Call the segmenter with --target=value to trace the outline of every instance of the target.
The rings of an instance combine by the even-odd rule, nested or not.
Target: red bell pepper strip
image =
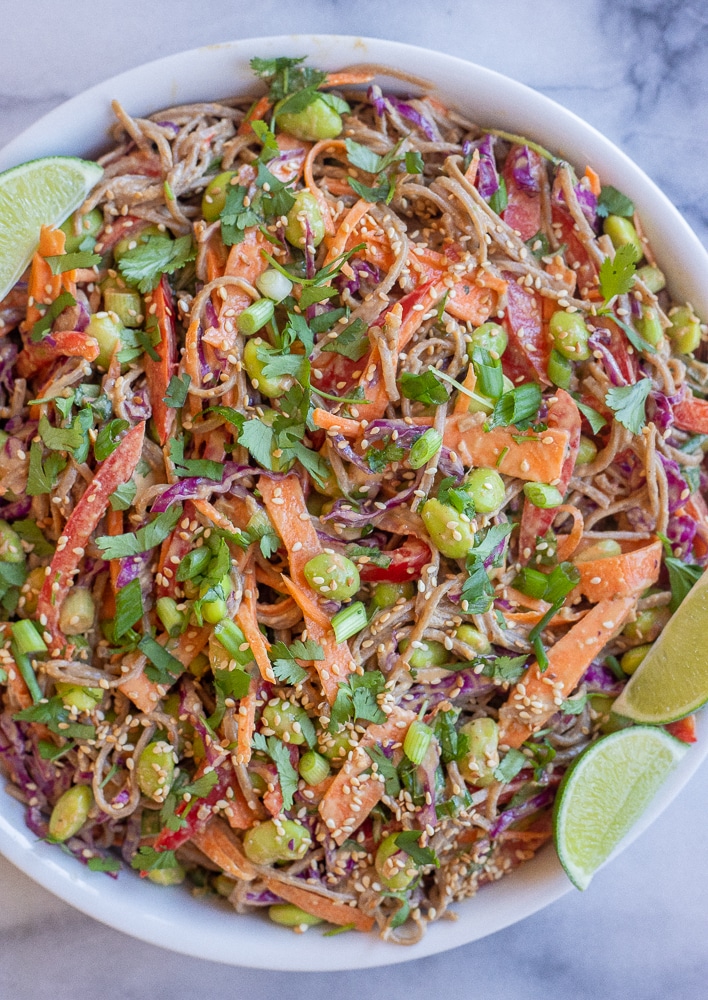
[[[164,275],[154,291],[145,296],[145,304],[147,315],[146,328],[149,335],[156,326],[160,334],[160,342],[153,345],[159,360],[152,359],[147,352],[144,356],[145,373],[150,396],[153,420],[160,444],[164,446],[170,437],[174,424],[176,410],[165,403],[164,399],[172,376],[176,374],[178,362],[173,299],[167,277]]]
[[[568,449],[562,467],[557,487],[562,496],[566,492],[576,462],[581,433],[581,417],[576,403],[568,393],[561,389],[556,389],[556,402],[549,407],[547,421],[548,427],[567,430],[569,434]],[[556,512],[554,508],[544,509],[534,506],[527,497],[524,502],[520,529],[519,546],[519,562],[526,563],[535,550],[537,538],[544,535],[552,525]]]
[[[692,396],[689,396],[673,407],[674,422],[678,428],[697,434],[708,434],[708,400],[703,400]]]
[[[543,385],[550,385],[547,371],[551,347],[550,339],[544,328],[542,317],[542,301],[538,293],[518,284],[513,274],[505,273],[504,277],[508,281],[506,314],[502,322],[510,340],[502,359],[504,374],[517,384],[530,378],[538,381]]]
[[[669,724],[664,727],[669,733],[682,742],[687,743],[693,743],[697,741],[695,719],[695,715],[690,715],[685,718]]]
[[[540,155],[527,147],[513,146],[510,150],[502,172],[506,186],[508,203],[502,214],[504,222],[519,233],[524,241],[529,240],[541,230],[541,208],[540,183],[543,161]],[[514,167],[520,156],[528,156],[529,172],[537,182],[538,191],[530,192],[519,186],[514,173]]]
[[[61,606],[73,582],[73,577],[81,561],[85,547],[105,512],[110,496],[116,488],[129,480],[133,474],[141,456],[146,423],[140,422],[128,431],[114,452],[98,467],[93,481],[75,507],[65,526],[38,599],[37,616],[43,626],[55,637],[60,631],[58,623]]]
[[[408,536],[400,547],[384,554],[391,558],[390,564],[386,568],[370,563],[358,563],[360,578],[367,582],[389,582],[394,583],[409,582],[418,579],[423,567],[429,563],[431,558],[431,553],[427,544],[415,536]]]
[[[554,230],[561,245],[565,244],[564,257],[567,265],[577,273],[577,289],[581,298],[597,299],[601,297],[598,290],[598,269],[590,258],[584,245],[578,237],[573,218],[564,206],[558,204],[554,198],[552,206],[552,223]]]
[[[58,356],[81,357],[90,362],[94,361],[99,355],[99,346],[97,340],[85,333],[71,330],[52,333],[49,338],[37,343],[29,342],[20,352],[16,361],[18,374],[24,378],[30,378],[56,360]]]
[[[180,829],[175,831],[165,826],[156,839],[154,846],[156,851],[176,850],[190,840],[197,828],[203,828],[210,818],[214,807],[218,801],[226,798],[226,792],[233,782],[233,776],[230,762],[226,761],[216,769],[217,781],[206,796],[189,802],[181,801],[175,810],[175,814],[184,821]],[[204,761],[195,774],[195,780],[203,776],[208,762]]]

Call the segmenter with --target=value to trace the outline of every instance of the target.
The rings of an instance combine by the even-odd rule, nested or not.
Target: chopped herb
[[[43,760],[55,761],[59,759],[64,755],[72,750],[76,745],[74,741],[69,741],[62,746],[58,746],[51,742],[43,740],[39,740],[38,745],[40,756]]]
[[[95,738],[96,731],[94,726],[82,724],[71,721],[69,710],[65,707],[61,698],[56,696],[50,699],[40,701],[29,708],[25,709],[14,714],[13,719],[20,721],[39,722],[45,724],[51,732],[66,738],[72,738],[88,740]]]
[[[332,352],[346,357],[354,361],[358,361],[368,353],[371,346],[366,325],[361,319],[357,318],[339,333],[336,339],[329,340],[322,349],[323,352]]]
[[[422,155],[419,151],[407,151],[404,156],[405,170],[411,174],[422,174],[424,171],[424,161]]]
[[[484,676],[490,677],[502,683],[515,684],[523,675],[526,668],[527,655],[523,655],[516,657],[503,656],[497,657],[490,661],[486,661],[481,673]]]
[[[363,564],[368,564],[383,568],[388,568],[392,561],[392,557],[385,553],[375,546],[369,546],[352,543],[346,546],[346,554],[348,558],[359,561]]]
[[[33,343],[40,342],[50,331],[54,321],[65,309],[76,305],[76,299],[68,292],[62,292],[48,308],[42,318],[33,325],[30,338]]]
[[[40,418],[38,430],[40,438],[51,451],[65,451],[71,453],[78,462],[84,462],[88,456],[89,446],[88,430],[93,426],[93,414],[90,408],[85,407],[78,412],[70,426],[66,428],[53,427],[44,413]]]
[[[666,536],[659,534],[664,547],[664,560],[669,576],[669,582],[672,596],[669,607],[671,612],[674,613],[686,597],[694,585],[701,577],[704,571],[702,567],[692,564],[688,564],[674,556],[670,541]]]
[[[439,868],[439,861],[434,851],[430,848],[420,846],[420,841],[423,831],[415,830],[406,830],[396,835],[396,846],[402,851],[411,857],[416,864],[420,866],[427,866],[434,865]]]
[[[125,510],[129,509],[135,497],[137,490],[137,484],[133,479],[125,484],[121,484],[109,497],[110,506],[114,510]]]
[[[594,434],[597,434],[607,423],[606,419],[597,411],[590,406],[582,402],[576,398],[575,401],[579,411],[586,417]]]
[[[118,267],[123,277],[128,284],[136,287],[143,294],[153,291],[159,283],[163,274],[171,274],[196,258],[196,248],[191,236],[187,235],[172,240],[168,235],[152,235],[132,249],[125,252],[118,263]]]
[[[293,803],[293,797],[298,785],[298,774],[292,765],[288,748],[281,740],[274,736],[266,737],[262,734],[256,733],[253,738],[252,744],[254,748],[268,755],[276,766],[283,799],[283,807],[286,811],[291,808]]]
[[[460,513],[465,515],[471,519],[475,516],[476,510],[474,502],[469,492],[463,488],[456,486],[457,481],[455,477],[447,477],[442,480],[438,489],[437,499],[443,504],[450,506]]]
[[[137,646],[150,662],[150,665],[146,666],[145,672],[149,679],[158,684],[169,687],[184,670],[183,664],[154,639],[147,634],[140,641]]]
[[[165,869],[172,869],[181,867],[176,859],[175,852],[170,850],[158,851],[154,848],[149,846],[144,845],[139,847],[138,851],[131,861],[131,867],[136,870],[145,871],[151,871]]]
[[[91,871],[108,872],[117,872],[122,868],[120,860],[114,857],[105,857],[95,856],[87,859],[87,866]]]
[[[405,454],[405,450],[388,439],[383,441],[384,447],[380,448],[373,446],[369,447],[366,452],[364,457],[372,472],[377,473],[381,473],[390,463],[401,461]]]
[[[539,231],[529,239],[525,241],[525,245],[529,248],[533,256],[538,260],[551,253],[551,248],[547,237],[543,231]]]
[[[35,521],[29,520],[14,521],[12,526],[14,531],[21,537],[23,541],[32,547],[31,551],[37,556],[41,558],[53,556],[54,550],[54,546],[47,540]]]
[[[385,679],[381,671],[367,671],[362,675],[352,674],[347,682],[340,682],[338,693],[330,713],[329,732],[336,733],[343,724],[349,720],[363,719],[379,724],[385,722],[386,718],[378,703],[377,697],[384,691]]]
[[[574,698],[564,699],[559,708],[561,712],[567,715],[580,715],[583,711],[587,703],[587,692],[583,692]]]
[[[113,632],[116,640],[121,639],[143,615],[142,586],[140,579],[136,577],[116,592],[116,609]]]
[[[171,377],[164,400],[168,407],[178,409],[184,406],[186,401],[191,380],[190,374],[184,374],[181,378],[175,375]]]
[[[175,505],[159,515],[150,523],[139,529],[134,533],[127,533],[115,536],[101,536],[95,540],[97,545],[102,551],[104,558],[108,560],[136,555],[146,552],[160,544],[166,539],[174,528],[182,514],[182,505]]]
[[[646,422],[646,413],[645,408],[647,398],[652,389],[652,381],[648,378],[643,378],[634,384],[620,387],[613,387],[608,390],[605,397],[605,403],[615,414],[615,419],[635,435],[640,434]]]
[[[508,195],[505,181],[503,177],[500,177],[498,187],[489,199],[489,206],[497,215],[501,215],[508,205]]]
[[[450,392],[439,380],[432,371],[428,370],[421,374],[403,373],[400,378],[400,386],[403,397],[420,402],[426,405],[439,405],[448,401],[450,397]]]
[[[629,218],[633,216],[635,209],[634,203],[630,199],[617,189],[610,185],[603,185],[598,202],[597,213],[600,218],[605,218],[609,215],[616,215]]]
[[[377,766],[377,771],[381,774],[384,779],[384,786],[385,792],[390,798],[395,798],[400,794],[401,786],[398,772],[392,760],[388,758],[379,746],[373,746],[364,748],[371,759]]]
[[[113,419],[101,427],[94,443],[94,454],[97,461],[104,461],[118,446],[121,439],[120,435],[130,427],[129,423],[121,419]]]
[[[224,471],[223,463],[206,459],[184,459],[184,440],[180,438],[173,438],[170,442],[170,456],[175,467],[176,474],[181,477],[199,477],[221,482]]]
[[[254,57],[250,62],[251,68],[255,74],[265,80],[269,85],[269,97],[274,101],[278,101],[298,91],[316,87],[323,83],[326,79],[326,73],[309,66],[303,66],[306,57],[295,58],[285,57],[280,57],[269,59]]]
[[[322,647],[311,639],[304,642],[297,640],[289,647],[281,642],[272,643],[269,653],[274,673],[279,682],[295,685],[299,684],[309,676],[307,671],[295,661],[298,659],[308,661],[325,659]]]
[[[458,732],[456,725],[460,713],[458,709],[453,709],[440,712],[436,715],[433,725],[433,731],[440,747],[441,759],[443,764],[462,759],[469,751],[469,740],[466,735]]]
[[[523,768],[528,766],[529,762],[524,753],[517,749],[511,748],[504,756],[494,772],[494,778],[503,783],[509,783]]]
[[[58,474],[67,466],[67,459],[56,452],[51,453],[43,463],[42,457],[43,449],[39,442],[33,441],[30,447],[28,475],[26,491],[28,495],[35,496],[50,493],[56,484]]]
[[[625,244],[617,249],[613,259],[606,257],[599,269],[600,289],[606,304],[619,295],[626,294],[632,286],[636,270],[637,252],[635,247],[631,244]]]
[[[101,265],[103,259],[100,255],[88,252],[82,252],[78,252],[47,256],[45,259],[48,264],[53,275],[58,275],[74,269],[83,268],[90,268]]]

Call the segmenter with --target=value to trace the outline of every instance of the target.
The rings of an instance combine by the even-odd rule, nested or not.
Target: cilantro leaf
[[[259,158],[264,162],[280,155],[280,149],[277,143],[275,135],[264,121],[256,119],[250,122],[251,127],[253,131],[263,144],[263,147]]]
[[[226,196],[225,203],[220,215],[221,223],[221,235],[225,246],[235,245],[243,241],[247,227],[259,224],[260,220],[252,206],[246,207],[245,200],[248,195],[248,188],[241,185],[229,185]]]
[[[184,440],[180,438],[173,438],[170,442],[170,456],[174,464],[176,474],[181,477],[202,477],[219,482],[223,479],[224,467],[222,463],[206,459],[184,459]]]
[[[458,732],[456,728],[456,723],[460,713],[456,708],[445,711],[439,712],[433,723],[433,731],[440,747],[441,758],[442,764],[461,759],[469,752],[469,740],[466,735]]]
[[[375,203],[387,200],[390,190],[389,184],[378,185],[375,187],[368,186],[351,177],[346,177],[351,188],[362,198],[368,202]]]
[[[346,138],[345,142],[348,160],[351,165],[359,168],[370,174],[378,174],[384,167],[384,157],[377,154],[367,146],[360,144],[349,138]]]
[[[356,318],[333,339],[329,340],[322,349],[323,352],[330,352],[342,355],[354,361],[358,361],[368,353],[371,347],[367,327],[361,319]]]
[[[668,570],[670,587],[672,596],[669,608],[673,614],[685,598],[693,586],[700,578],[704,571],[702,567],[692,564],[688,564],[673,556],[673,550],[669,538],[659,533],[659,537],[664,545],[664,562]]]
[[[584,709],[587,702],[587,692],[583,692],[574,698],[564,699],[559,708],[562,713],[568,715],[580,715]]]
[[[366,752],[371,759],[377,766],[377,771],[384,777],[384,786],[386,795],[392,798],[396,798],[400,793],[401,787],[399,776],[396,768],[391,759],[388,758],[379,746],[365,747]]]
[[[43,449],[39,442],[33,441],[30,447],[28,475],[26,491],[28,495],[35,496],[50,493],[56,484],[58,474],[67,466],[67,459],[56,452],[52,452],[43,463],[42,457]]]
[[[88,252],[76,252],[57,255],[51,255],[45,258],[53,275],[58,275],[71,270],[81,268],[90,268],[96,265],[100,266],[102,262],[102,258],[100,255]]]
[[[401,374],[399,385],[403,396],[409,399],[420,402],[426,405],[439,405],[448,401],[450,397],[449,391],[430,370],[420,374],[406,373]]]
[[[91,871],[108,872],[118,872],[122,867],[119,859],[115,857],[108,857],[94,856],[87,859],[87,866]]]
[[[283,799],[283,809],[287,810],[291,808],[293,803],[293,797],[298,785],[298,774],[291,763],[289,750],[285,744],[275,736],[264,737],[262,733],[256,733],[252,742],[254,748],[267,754],[276,766]]]
[[[386,718],[378,703],[377,698],[384,690],[385,679],[381,671],[367,671],[362,675],[352,674],[347,682],[341,682],[335,702],[331,709],[329,731],[335,734],[341,725],[350,719],[355,720],[359,718],[379,724],[385,722]]]
[[[175,375],[171,376],[163,402],[169,407],[178,409],[185,405],[191,380],[190,374],[184,374],[181,378]]]
[[[489,206],[496,214],[500,215],[506,208],[508,204],[508,196],[505,178],[499,177],[499,185],[489,199]]]
[[[520,679],[524,672],[527,659],[526,655],[515,657],[501,656],[486,662],[481,672],[483,676],[490,677],[503,683],[514,684]]]
[[[196,248],[191,236],[187,235],[172,240],[168,235],[151,235],[134,248],[125,252],[118,263],[118,267],[123,277],[128,284],[137,288],[143,294],[153,291],[159,283],[163,274],[171,274],[196,258]]]
[[[633,283],[636,270],[637,252],[633,244],[625,244],[617,249],[613,259],[606,257],[599,269],[600,290],[607,304],[618,295],[628,293]]]
[[[619,387],[613,387],[608,390],[605,397],[605,404],[615,413],[615,419],[629,430],[636,435],[640,433],[646,422],[646,401],[652,389],[652,381],[647,378],[642,378],[635,384]]]
[[[153,638],[145,634],[136,647],[142,651],[151,664],[145,667],[145,672],[149,679],[164,686],[171,686],[179,675],[185,671],[182,663],[178,660]]]
[[[593,433],[597,434],[607,423],[606,419],[597,411],[590,406],[584,403],[576,398],[575,401],[579,411],[585,416],[589,423]]]
[[[114,635],[117,641],[142,617],[144,612],[142,600],[142,585],[140,579],[136,577],[116,592],[116,611],[114,621]]]
[[[271,523],[269,518],[259,513],[255,513],[248,521],[246,530],[248,538],[252,541],[259,541],[259,546],[262,554],[267,560],[277,552],[281,544],[281,540]]]
[[[421,866],[427,866],[434,865],[439,868],[439,861],[434,851],[430,848],[420,846],[420,840],[423,831],[417,830],[407,830],[400,833],[396,836],[396,846],[402,851],[411,857],[415,864]]]
[[[369,447],[364,456],[368,465],[372,472],[379,473],[383,471],[389,464],[400,461],[405,456],[405,449],[390,441],[384,443],[384,448],[378,448],[374,446]]]
[[[88,431],[93,425],[93,414],[90,408],[82,408],[76,416],[69,427],[63,428],[52,426],[44,413],[40,418],[38,430],[40,438],[50,450],[70,452],[80,463],[88,457],[89,444]]]
[[[257,463],[268,469],[272,469],[273,429],[257,418],[245,420],[239,436],[238,443],[246,448]]]
[[[70,714],[60,697],[56,696],[50,699],[41,701],[14,714],[13,719],[17,720],[44,723],[50,731],[65,738],[72,738],[88,740],[96,738],[96,730],[93,725],[83,724],[72,721]]]
[[[52,324],[65,309],[70,307],[76,305],[76,299],[68,292],[62,292],[48,308],[42,318],[33,325],[30,338],[33,343],[39,342],[50,332]]]
[[[110,421],[101,427],[94,443],[94,454],[97,461],[104,461],[118,446],[121,440],[120,435],[130,427],[129,423],[122,419],[117,418]]]
[[[127,533],[115,536],[101,536],[95,540],[97,545],[102,551],[104,558],[108,560],[141,554],[157,546],[167,538],[177,523],[182,513],[182,505],[175,505],[157,516],[153,521],[139,529],[134,533]]]
[[[630,199],[617,189],[611,185],[603,185],[598,202],[597,213],[600,218],[605,218],[609,215],[616,215],[629,218],[633,216],[635,209],[634,203]]]
[[[175,852],[170,850],[158,851],[153,847],[144,845],[139,847],[138,851],[131,861],[131,867],[136,870],[149,871],[179,868],[180,866],[176,858]]]
[[[511,748],[504,756],[494,772],[494,778],[498,781],[505,783],[509,783],[524,767],[528,766],[529,762],[525,754],[517,749]]]
[[[256,75],[266,80],[270,84],[269,97],[275,101],[279,101],[290,94],[302,89],[318,86],[326,80],[326,73],[311,67],[301,65],[306,57],[295,58],[281,57],[266,59],[256,57],[250,60],[250,66]]]
[[[405,168],[408,173],[413,174],[422,174],[424,171],[424,161],[421,153],[417,151],[407,151],[404,156]]]
[[[71,751],[75,746],[74,742],[70,741],[61,746],[58,746],[48,741],[40,740],[38,746],[40,757],[44,760],[54,761],[60,759],[60,757]]]
[[[465,489],[456,487],[457,479],[451,476],[443,479],[438,489],[437,499],[441,503],[451,507],[460,513],[465,515],[471,519],[475,516],[476,510],[474,502],[469,492]]]
[[[125,484],[121,484],[109,497],[110,506],[114,510],[125,510],[129,509],[135,497],[137,490],[137,484],[133,479]]]
[[[308,672],[296,662],[297,659],[306,660],[324,660],[324,653],[322,647],[312,640],[303,641],[297,640],[288,647],[282,642],[273,643],[269,651],[275,677],[282,683],[299,684],[308,677]]]
[[[14,521],[12,526],[16,533],[19,534],[23,541],[32,546],[31,552],[41,558],[50,557],[54,554],[54,546],[47,540],[35,521],[29,520]]]

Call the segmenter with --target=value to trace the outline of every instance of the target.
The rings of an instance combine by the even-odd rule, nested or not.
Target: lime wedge
[[[58,157],[33,160],[0,173],[0,301],[4,298],[26,269],[37,246],[42,225],[55,226],[60,224],[81,205],[90,191],[101,178],[104,170],[95,163],[72,157]]]
[[[610,734],[590,746],[566,773],[557,793],[554,815],[554,836],[558,856],[569,878],[578,889],[586,889],[595,871],[602,865],[641,815],[662,783],[687,751],[687,747],[661,729],[642,726],[634,726]]]
[[[641,723],[664,724],[683,718],[708,701],[708,644],[705,639],[708,626],[708,573],[704,573],[685,598],[613,705],[613,712]]]

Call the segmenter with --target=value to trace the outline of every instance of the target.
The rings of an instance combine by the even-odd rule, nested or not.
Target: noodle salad
[[[708,527],[703,460],[708,434],[706,331],[688,303],[672,302],[630,197],[525,138],[474,123],[430,95],[404,99],[378,87],[375,66],[322,73],[298,59],[253,59],[263,96],[178,106],[138,119],[115,103],[114,147],[98,161],[104,172],[83,206],[59,228],[44,226],[29,269],[0,304],[0,760],[9,792],[26,804],[28,827],[100,873],[132,868],[160,886],[182,884],[301,931],[318,922],[412,944],[454,904],[528,860],[552,836],[554,795],[567,768],[598,736],[628,725],[611,706],[707,563]],[[696,739],[691,717],[666,727],[685,743]]]

